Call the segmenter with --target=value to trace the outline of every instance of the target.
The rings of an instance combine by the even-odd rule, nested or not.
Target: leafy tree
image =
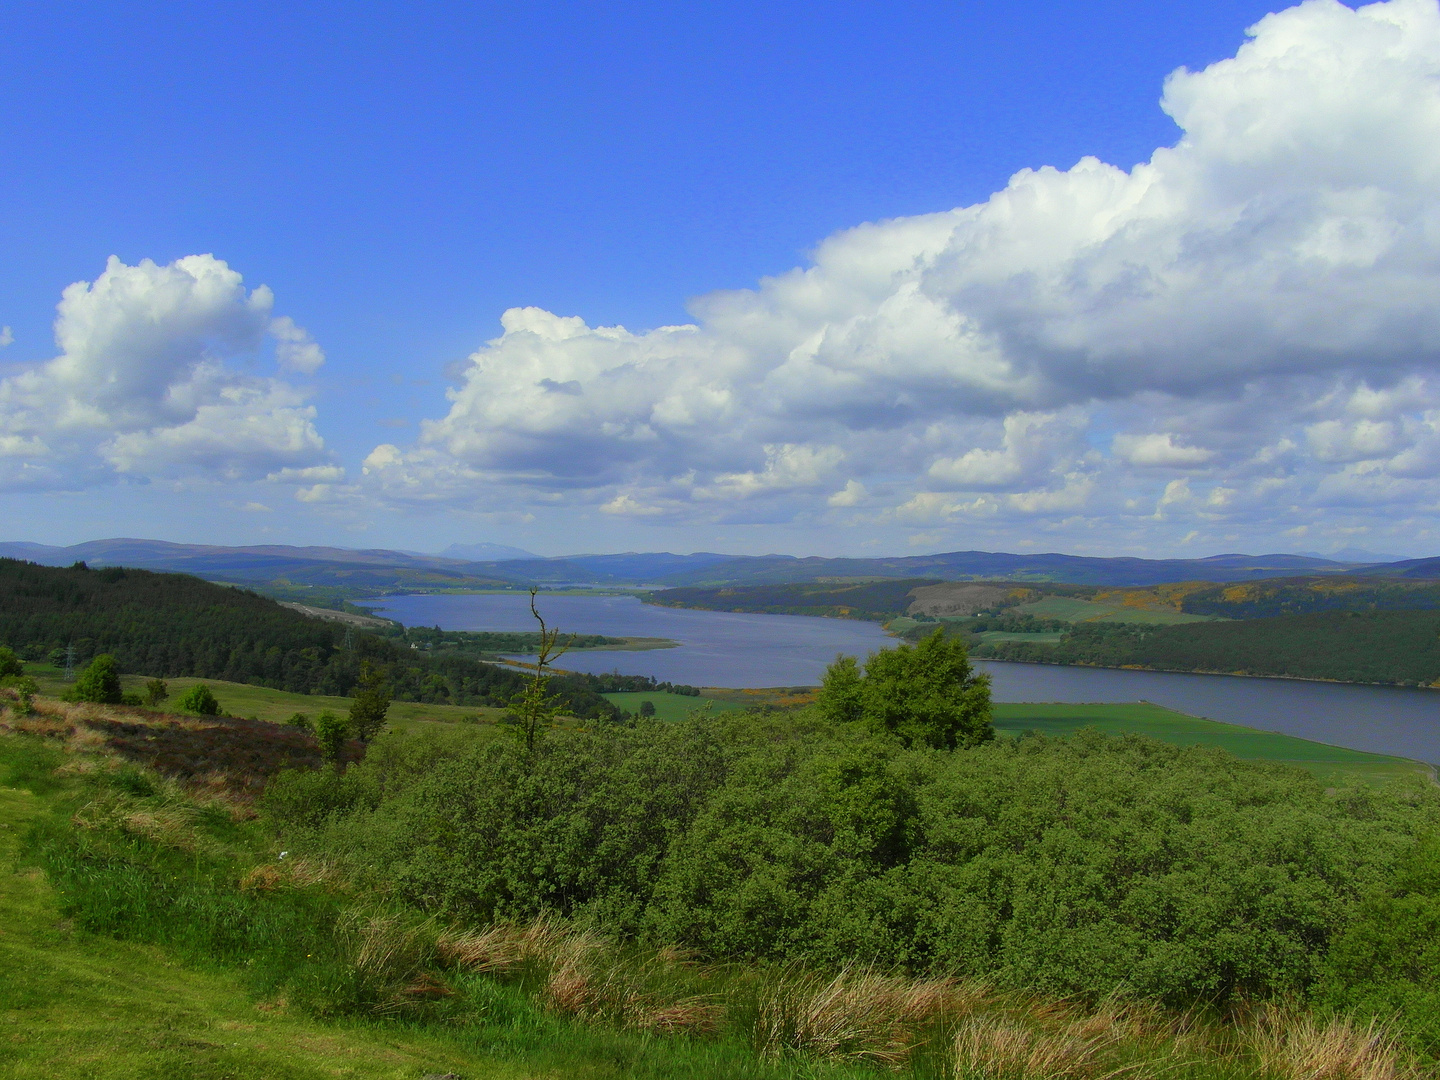
[[[656,708],[653,701],[647,699],[640,704],[638,712],[641,717],[654,717],[656,713]]]
[[[343,753],[344,747],[351,734],[349,721],[330,712],[326,711],[321,714],[316,723],[316,732],[323,758],[328,762],[338,767]]]
[[[880,651],[869,658],[861,685],[862,713],[866,721],[900,737],[906,746],[921,745],[947,749],[975,745],[993,738],[989,676],[972,671],[964,642],[956,637],[948,639],[940,629],[916,645]]]
[[[23,663],[8,646],[0,646],[0,678],[12,676],[18,677],[23,675]]]
[[[383,671],[367,660],[362,662],[358,689],[349,710],[349,726],[354,736],[366,744],[384,729],[387,713],[392,699],[388,684]]]
[[[184,711],[202,715],[214,716],[220,714],[220,704],[208,686],[204,684],[197,684],[188,691],[179,701],[179,707]]]
[[[313,726],[311,721],[307,714],[300,712],[295,712],[288,720],[288,725],[307,731],[312,730]]]
[[[994,738],[988,676],[973,672],[963,640],[947,637],[939,628],[915,646],[903,645],[871,654],[862,675],[854,658],[841,656],[828,670],[817,702],[823,715],[833,722],[862,721],[873,728],[898,737],[904,745],[949,749],[975,745]]]
[[[102,654],[95,658],[80,675],[66,697],[70,701],[110,704],[122,703],[123,693],[118,666],[114,655]]]
[[[151,707],[156,707],[169,697],[167,681],[156,678],[149,680],[146,684],[145,704]]]
[[[823,717],[833,723],[846,723],[858,721],[862,714],[862,679],[856,658],[840,654],[827,670],[816,702]]]

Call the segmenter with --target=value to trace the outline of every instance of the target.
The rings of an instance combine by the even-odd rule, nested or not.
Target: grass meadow
[[[666,721],[680,721],[691,715],[695,710],[708,707],[715,712],[733,711],[746,707],[738,702],[705,696],[698,697],[675,694],[667,692],[617,692],[602,695],[618,707],[637,715],[642,704],[649,700],[655,707],[655,718]]]
[[[1124,622],[1163,625],[1213,621],[1215,617],[1188,614],[1177,611],[1127,605],[1123,603],[1106,603],[1059,596],[1047,596],[1041,600],[1015,607],[1013,613],[1019,615],[1030,615],[1037,618],[1058,619],[1073,622]]]

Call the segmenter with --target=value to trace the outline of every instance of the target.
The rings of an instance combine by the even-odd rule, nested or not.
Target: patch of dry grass
[[[918,1043],[921,1031],[967,1014],[990,996],[981,985],[949,979],[916,980],[882,974],[867,968],[849,968],[829,977],[793,968],[767,981],[758,998],[755,1042],[763,1055],[774,1057],[786,1052],[799,1052],[837,1060],[867,1060],[894,1068],[904,1063]]]
[[[1268,1006],[1240,1027],[1264,1074],[1280,1080],[1407,1080],[1420,1074],[1404,1053],[1395,1034],[1373,1019],[1364,1023],[1349,1017],[1320,1018],[1296,1009]]]

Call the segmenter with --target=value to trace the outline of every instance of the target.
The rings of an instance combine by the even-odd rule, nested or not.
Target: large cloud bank
[[[326,473],[324,446],[303,392],[282,378],[249,375],[231,362],[259,350],[268,333],[276,339],[276,356],[281,369],[310,374],[324,361],[323,351],[290,318],[272,319],[273,295],[264,285],[247,292],[240,275],[214,256],[195,254],[163,267],[147,260],[130,267],[113,256],[95,282],[77,282],[66,289],[56,312],[55,337],[60,353],[54,359],[0,381],[0,486],[9,489],[76,489],[121,478],[252,480],[272,475],[287,480],[317,469]]]
[[[414,446],[379,445],[364,463],[369,490],[386,499],[472,507],[567,503],[654,521],[854,521],[1050,528],[1102,521],[1222,533],[1233,526],[1302,531],[1317,523],[1430,520],[1440,499],[1440,17],[1435,0],[1399,0],[1352,10],[1330,0],[1313,0],[1260,21],[1234,58],[1166,80],[1161,104],[1184,134],[1130,172],[1088,157],[1069,169],[1024,169],[987,202],[942,213],[865,225],[825,239],[808,267],[692,303],[696,324],[633,333],[527,307],[503,313],[503,333],[471,356],[445,416],[425,423]]]

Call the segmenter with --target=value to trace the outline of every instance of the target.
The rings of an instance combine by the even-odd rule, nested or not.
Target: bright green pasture
[[[226,713],[282,723],[296,712],[306,713],[312,721],[326,710],[345,717],[352,703],[352,698],[299,694],[218,680],[187,678],[168,679],[171,706],[192,686],[203,682],[211,688]],[[478,716],[492,721],[504,713],[504,709],[475,706],[450,706],[396,701],[391,704],[388,716],[392,726],[404,727],[413,722],[455,722]],[[126,692],[143,692],[146,679],[141,676],[122,676]]]
[[[171,709],[190,687],[203,682],[211,688],[225,713],[279,723],[286,722],[296,712],[305,713],[312,721],[325,711],[347,716],[352,698],[300,694],[220,680],[178,677],[166,680],[170,697],[160,708]],[[416,722],[455,722],[475,719],[493,721],[505,713],[503,709],[478,706],[451,706],[395,701],[388,714],[392,725],[402,729]],[[67,688],[61,670],[47,665],[27,664],[26,671],[37,678],[42,694],[59,698]],[[122,684],[125,691],[143,694],[149,677],[141,675],[123,675]]]
[[[1063,639],[1063,633],[1022,633],[998,631],[985,631],[975,636],[983,643],[987,644],[1001,642],[1027,642],[1039,644],[1057,644]]]
[[[706,697],[685,696],[666,692],[616,692],[603,695],[618,707],[633,713],[638,713],[641,703],[648,700],[655,704],[657,720],[678,721],[690,716],[692,712],[707,705],[715,712],[731,711],[745,708],[743,704]]]
[[[1117,604],[1099,603],[1067,597],[1049,596],[1041,600],[1014,608],[1012,613],[1075,622],[1124,622],[1166,625],[1206,621],[1214,621],[1212,617],[1130,607]]]
[[[1222,748],[1243,759],[1284,762],[1304,768],[1323,780],[1347,778],[1375,782],[1419,775],[1432,776],[1429,765],[1408,759],[1361,752],[1261,730],[1194,717],[1145,702],[1100,704],[1032,703],[994,703],[994,722],[997,732],[1015,736],[1027,731],[1059,736],[1068,735],[1086,726],[1111,735],[1140,734],[1181,746],[1203,745]]]

